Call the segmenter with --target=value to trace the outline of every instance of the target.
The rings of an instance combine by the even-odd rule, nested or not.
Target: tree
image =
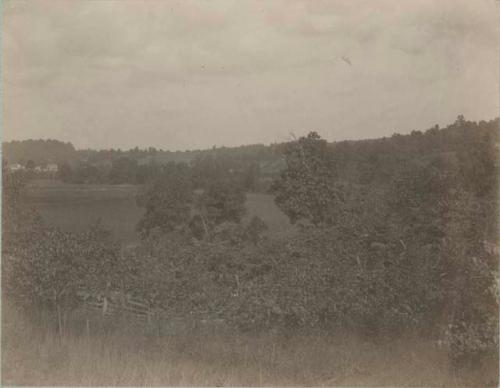
[[[190,209],[193,195],[188,165],[180,163],[178,164],[172,162],[164,166],[163,170],[155,180],[147,185],[138,195],[137,202],[139,206],[145,207],[146,211],[144,215],[137,225],[137,229],[145,236],[149,235],[152,230],[158,229],[163,233],[168,233],[187,225],[190,219]]]
[[[156,163],[154,159],[152,159],[146,164],[142,164],[137,166],[136,173],[136,178],[135,180],[137,184],[144,184],[148,183],[158,175],[161,171],[161,165]]]
[[[196,206],[198,213],[193,220],[197,226],[200,222],[207,237],[213,229],[213,228],[225,222],[229,222],[239,224],[246,211],[245,204],[246,198],[245,194],[241,187],[235,183],[228,180],[219,180],[211,183],[210,185],[198,198]]]
[[[438,331],[440,336],[450,344],[453,363],[461,363],[489,353],[498,348],[498,302],[494,276],[497,269],[498,257],[486,251],[484,245],[492,236],[492,230],[497,230],[493,208],[484,197],[488,186],[475,186],[473,178],[464,182],[463,175],[470,174],[469,165],[489,165],[488,154],[470,152],[466,159],[468,163],[463,162],[463,155],[458,160],[441,155],[422,163],[410,166],[395,178],[392,190],[389,194],[391,209],[389,221],[394,227],[393,233],[405,248],[398,266],[407,273],[401,272],[401,278],[405,279],[406,286],[400,286],[400,293],[408,300],[414,314],[423,314],[422,325]],[[495,180],[493,168],[478,168],[477,172],[482,175],[481,185]]]
[[[65,162],[62,163],[58,165],[57,178],[64,182],[64,183],[68,183],[72,181],[73,177],[73,172],[71,167],[69,163]]]
[[[112,162],[112,166],[109,175],[109,179],[111,183],[115,184],[132,183],[136,183],[136,177],[138,166],[138,164],[136,160],[125,157],[120,157]]]
[[[331,222],[343,202],[341,190],[335,179],[335,172],[327,142],[321,138],[316,132],[310,132],[307,137],[303,137],[288,144],[285,150],[286,167],[278,179],[274,182],[272,190],[276,195],[275,202],[288,216],[293,224],[301,220],[307,220],[316,225]]]
[[[10,208],[17,209],[15,219],[3,218],[2,271],[3,290],[8,300],[29,312],[47,310],[56,314],[56,327],[60,335],[64,331],[64,315],[79,304],[78,292],[82,290],[104,294],[118,284],[118,246],[112,241],[110,233],[106,231],[97,223],[87,231],[79,234],[70,233],[48,225],[35,213],[27,213],[21,209],[25,206],[16,206],[13,196],[17,195],[13,187],[15,183],[4,179],[8,194],[4,209]]]
[[[216,154],[214,150],[214,154],[200,155],[191,162],[193,183],[196,188],[204,189],[211,185],[211,182],[222,180],[230,180],[230,171],[232,166],[229,160]]]
[[[8,170],[4,161],[2,167],[2,252],[6,254],[13,254],[16,250],[20,248],[20,244],[26,232],[33,226],[39,215],[22,200],[25,193],[25,176],[20,172],[13,172]]]
[[[56,324],[59,334],[62,334],[63,326],[62,319],[64,312],[74,306],[77,300],[77,292],[81,283],[81,267],[79,263],[79,249],[75,235],[48,226],[39,221],[26,231],[23,237],[18,243],[18,248],[8,259],[7,266],[8,270],[7,293],[17,304],[30,310],[47,309],[57,314]]]
[[[464,187],[482,197],[496,193],[498,176],[496,172],[497,151],[496,147],[495,136],[490,135],[486,135],[481,137],[477,136],[462,146],[457,152],[457,157],[459,162],[460,174]]]
[[[75,261],[80,273],[80,284],[88,292],[103,295],[107,295],[110,291],[118,289],[122,286],[121,281],[120,264],[119,260],[120,256],[119,244],[114,240],[111,232],[103,227],[99,218],[89,229],[76,235],[77,243],[79,248]]]
[[[243,177],[243,187],[248,191],[256,191],[258,188],[259,179],[260,175],[260,168],[259,164],[251,164],[246,170]]]
[[[97,167],[89,163],[80,163],[74,170],[72,176],[72,181],[76,183],[82,183],[86,184],[93,183],[98,183],[102,181],[102,177],[101,170]]]
[[[28,160],[25,167],[26,167],[26,169],[30,170],[34,170],[36,166],[35,162],[34,161],[30,159],[31,160]]]

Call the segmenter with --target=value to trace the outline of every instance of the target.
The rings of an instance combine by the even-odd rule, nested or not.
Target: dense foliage
[[[188,166],[184,164],[169,163],[163,167],[160,173],[150,184],[145,186],[137,199],[139,206],[143,206],[146,210],[145,214],[136,227],[143,235],[148,235],[154,228],[158,229],[162,232],[171,232],[185,225],[188,221],[190,217],[190,205],[192,201],[192,192],[191,183]]]
[[[266,227],[258,218],[244,220],[245,189],[250,190],[253,171],[243,180],[220,160],[206,157],[190,165],[173,162],[162,166],[151,164],[155,171],[137,198],[146,211],[138,227],[144,238],[136,249],[120,252],[107,233],[98,226],[83,234],[72,234],[55,229],[28,215],[14,220],[10,215],[25,212],[18,207],[22,186],[14,174],[4,173],[4,286],[11,297],[25,304],[35,303],[58,309],[74,306],[76,292],[82,288],[98,293],[118,291],[134,294],[174,316],[188,316],[192,318],[221,318],[241,330],[266,330],[277,327],[283,330],[317,329],[329,332],[350,331],[372,338],[410,332],[431,338],[438,338],[448,345],[456,363],[498,356],[498,250],[493,248],[497,240],[497,173],[496,156],[498,121],[474,123],[459,117],[452,126],[383,139],[329,144],[313,133],[289,143],[282,149],[286,164],[273,185],[277,205],[300,227],[293,237],[269,238],[264,235]],[[111,168],[117,182],[123,182],[131,164],[118,158]]]

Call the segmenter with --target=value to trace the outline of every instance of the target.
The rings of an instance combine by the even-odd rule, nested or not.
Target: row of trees
[[[228,178],[242,186],[246,191],[261,191],[267,188],[266,181],[275,174],[280,163],[281,153],[281,146],[253,145],[229,148],[221,147],[207,150],[179,151],[174,152],[161,150],[151,147],[144,149],[135,148],[128,150],[75,150],[73,145],[55,140],[27,140],[3,143],[4,158],[9,164],[20,163],[29,170],[38,165],[53,163],[59,164],[57,178],[67,183],[143,184],[155,178],[166,163],[184,163],[189,164],[194,185],[200,187],[214,179]],[[26,178],[31,178],[33,174],[26,173]]]
[[[217,180],[229,181],[247,191],[265,191],[268,186],[266,182],[266,175],[261,172],[260,163],[254,163],[237,167],[231,161],[209,155],[196,158],[188,164],[172,162],[161,164],[153,161],[146,164],[139,164],[137,160],[127,157],[119,157],[109,164],[97,165],[86,162],[73,164],[65,163],[59,164],[57,178],[66,183],[79,183],[96,184],[100,183],[113,184],[148,184],[162,177],[163,170],[168,169],[168,164],[181,164],[190,168],[185,174],[190,177],[193,186],[197,188],[205,187],[210,182]]]
[[[76,162],[84,162],[93,165],[109,165],[115,160],[123,158],[133,159],[141,164],[147,164],[152,161],[162,164],[170,162],[179,162],[189,163],[197,158],[203,158],[210,155],[219,159],[230,161],[233,166],[246,166],[258,162],[268,163],[279,159],[280,145],[265,146],[260,144],[248,145],[237,147],[216,147],[204,150],[170,151],[150,147],[142,149],[135,147],[127,150],[123,149],[104,149],[100,150],[90,149],[75,149],[73,144],[51,139],[27,139],[29,140],[5,142],[2,145],[4,159],[11,163],[18,163],[24,165],[31,159],[38,165],[50,163],[60,163],[67,162],[72,164]]]
[[[43,165],[50,163],[56,163],[71,162],[77,159],[77,152],[72,144],[50,139],[44,140],[40,139],[36,140],[30,139],[28,140],[6,142],[2,143],[3,159],[6,160],[10,163],[18,163],[22,165],[27,165],[30,160],[32,164]]]

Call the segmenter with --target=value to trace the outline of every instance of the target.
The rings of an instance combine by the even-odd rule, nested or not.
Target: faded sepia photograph
[[[500,245],[498,223],[500,128],[500,0],[4,0],[1,5],[1,139],[2,143],[1,220],[1,386],[227,386],[498,387],[499,378]]]

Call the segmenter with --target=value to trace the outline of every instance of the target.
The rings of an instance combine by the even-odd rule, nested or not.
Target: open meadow
[[[132,243],[136,242],[139,237],[136,231],[136,225],[144,213],[144,209],[138,206],[136,202],[136,196],[139,186],[135,185],[75,184],[67,184],[51,180],[38,180],[30,184],[27,188],[27,205],[36,209],[47,223],[72,232],[78,232],[86,229],[100,218],[104,227],[112,231],[116,239],[121,242]],[[294,229],[285,214],[281,212],[274,202],[274,198],[271,194],[248,193],[245,205],[247,209],[246,220],[258,215],[267,225],[269,233],[275,236],[282,236],[291,233]]]

